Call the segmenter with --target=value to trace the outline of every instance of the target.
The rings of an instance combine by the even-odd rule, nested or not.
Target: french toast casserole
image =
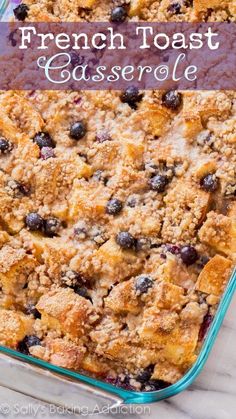
[[[9,91],[0,94],[0,344],[57,365],[97,377],[126,389],[149,391],[160,389],[178,381],[196,360],[207,330],[213,318],[234,266],[236,250],[236,93],[232,91],[140,91],[132,85],[125,91]],[[132,0],[128,1],[64,0],[26,0],[13,10],[17,21],[164,21],[211,22],[236,21],[236,0]]]

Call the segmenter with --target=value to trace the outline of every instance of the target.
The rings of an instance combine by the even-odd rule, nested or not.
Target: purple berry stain
[[[199,341],[203,341],[211,324],[213,320],[213,316],[208,313],[204,316],[204,318],[202,324],[200,328],[199,335]]]

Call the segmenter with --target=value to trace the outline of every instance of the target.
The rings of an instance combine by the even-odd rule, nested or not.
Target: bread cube
[[[4,309],[0,309],[0,344],[8,346],[14,349],[18,343],[27,335],[32,333],[33,320],[26,316],[22,313]]]
[[[165,345],[169,339],[174,333],[177,326],[179,322],[179,317],[177,313],[165,310],[161,310],[156,307],[151,307],[144,311],[143,321],[141,326],[139,332],[141,339],[147,340],[151,343],[154,343],[160,346]]]
[[[196,348],[200,326],[199,322],[186,322],[185,320],[181,320],[177,313],[158,309],[153,307],[147,310],[146,310],[143,318],[143,322],[138,331],[140,338],[147,345],[153,346],[154,345],[160,349],[160,355],[162,356],[170,362],[172,362],[176,365],[189,365],[195,357],[194,352]]]
[[[49,292],[48,294],[44,294],[39,300],[36,306],[37,310],[42,314],[42,321],[50,330],[51,328],[63,333],[68,334],[73,338],[77,338],[83,335],[90,326],[92,321],[93,305],[86,299],[78,295],[71,288],[57,289]]]
[[[122,212],[122,217],[118,217],[114,220],[113,225],[115,226],[115,230],[122,230],[120,231],[130,230],[132,235],[132,229],[134,229],[134,234],[146,237],[154,236],[155,237],[158,235],[161,229],[161,218],[160,214],[151,207],[147,209],[147,206],[141,207],[138,206],[134,208],[125,207]]]
[[[106,283],[106,279],[111,280],[111,283],[119,281],[126,278],[126,277],[134,275],[139,272],[142,265],[142,262],[132,250],[123,250],[116,242],[113,237],[98,249],[97,254],[97,258],[100,262],[100,265],[98,267],[98,272],[104,279],[104,283]]]
[[[201,132],[202,128],[202,124],[200,116],[197,113],[193,112],[189,112],[184,115],[184,125],[183,129],[184,137],[190,141],[193,141],[194,137],[196,137],[199,132]]]
[[[48,338],[50,339],[46,339],[46,348],[50,353],[50,362],[55,365],[62,367],[62,368],[75,369],[75,370],[80,368],[86,351],[85,347],[81,345],[77,345],[73,342],[62,339],[52,339]],[[30,352],[33,356],[32,350]]]
[[[3,288],[4,292],[8,294],[17,295],[18,291],[23,288],[27,281],[28,277],[35,269],[38,265],[38,263],[34,257],[25,253],[24,249],[15,249],[9,246],[10,245],[5,245],[0,251],[0,282]]]
[[[138,314],[142,307],[139,305],[139,301],[135,292],[134,284],[134,280],[132,279],[121,283],[115,286],[114,287],[107,298],[105,298],[105,307],[110,308],[113,312],[118,313],[127,313]]]
[[[236,218],[236,202],[234,201],[232,201],[228,207],[228,209],[227,213],[228,217],[232,218],[233,222],[235,222]]]
[[[83,359],[81,364],[81,368],[85,370],[90,372],[90,373],[102,376],[106,375],[109,370],[109,368],[108,363],[101,360],[98,356],[90,354],[86,354]]]
[[[22,200],[18,199],[15,199],[7,193],[3,187],[0,191],[0,225],[2,225],[7,232],[11,234],[15,234],[19,232],[24,226],[24,221],[22,215],[22,208],[19,213],[19,206]],[[25,214],[29,206],[25,200]]]
[[[179,181],[174,188],[170,189],[164,199],[167,206],[163,225],[162,234],[163,239],[167,242],[171,242],[175,238],[176,242],[189,240],[195,236],[197,228],[205,217],[210,203],[210,194],[202,190],[195,185],[187,182]]]
[[[181,369],[174,365],[166,361],[158,361],[155,366],[154,371],[151,378],[153,379],[162,380],[164,381],[172,384],[176,382],[182,377],[182,373]]]
[[[7,243],[10,239],[10,237],[6,231],[1,231],[0,229],[0,249],[1,249],[3,245]]]
[[[136,16],[140,16],[142,9],[146,5],[147,1],[145,0],[132,0],[130,1],[129,16],[131,17]]]
[[[153,297],[153,305],[163,309],[169,310],[180,311],[182,306],[186,303],[186,298],[184,295],[184,289],[171,283],[166,282],[162,281],[163,282],[155,283],[153,290],[152,299]]]
[[[214,9],[214,8],[225,7],[230,4],[231,0],[208,0],[207,2],[204,0],[194,0],[193,4],[196,11],[197,13],[206,11],[211,8]]]
[[[189,110],[193,109],[195,114],[200,116],[203,127],[211,116],[215,117],[224,113],[228,113],[231,108],[231,101],[226,92],[220,91],[216,95],[214,91],[208,91],[192,92],[194,91],[185,93],[183,105],[183,114],[188,114]],[[203,0],[206,8],[211,7]]]
[[[96,0],[78,0],[78,7],[84,8],[86,9],[93,8],[91,7],[95,4]]]
[[[56,205],[58,208],[58,202],[54,202],[58,199],[60,200],[60,204],[64,204],[68,197],[69,188],[71,188],[74,180],[84,177],[91,177],[91,168],[78,156],[71,155],[70,159],[67,155],[65,158],[61,157],[48,159],[44,161],[41,160],[34,168],[34,178],[36,198],[41,202],[42,200],[44,204]],[[53,206],[52,211],[53,213]]]
[[[147,124],[147,130],[150,134],[154,136],[158,136],[163,135],[164,132],[168,127],[171,120],[171,115],[170,111],[162,106],[156,104],[152,104],[148,103],[143,100],[141,103],[137,112],[137,118],[143,121]]]
[[[189,273],[187,268],[176,256],[172,255],[168,255],[168,256],[164,264],[163,264],[159,270],[159,276],[163,281],[172,283],[185,289],[190,289],[194,286],[195,279],[193,275]]]
[[[200,180],[206,176],[207,175],[215,172],[217,168],[216,162],[213,160],[209,160],[202,163],[198,164],[196,168],[194,168],[194,173],[196,177]]]
[[[162,350],[160,354],[167,360],[175,365],[185,369],[189,368],[194,363],[197,358],[196,352],[200,327],[201,326],[197,324],[189,325],[180,324],[173,335]]]
[[[143,162],[144,144],[136,142],[124,141],[122,145],[122,162],[124,165],[131,166],[137,169],[143,164]]]
[[[0,101],[1,113],[5,115],[5,122],[7,122],[6,118],[11,121],[7,125],[6,129],[6,133],[10,133],[9,139],[13,138],[14,144],[16,141],[17,134],[23,135],[24,138],[25,134],[28,138],[33,138],[36,133],[43,131],[44,125],[44,121],[42,117],[32,104],[21,95],[11,91],[10,91],[0,96]],[[12,132],[12,135],[14,130],[14,137],[10,135]],[[1,126],[1,120],[0,122],[0,128]],[[3,131],[3,135],[5,134]]]
[[[225,287],[230,277],[230,273],[232,272],[233,265],[231,261],[222,256],[217,254],[205,265],[198,278],[196,285],[196,290],[200,291],[207,294],[213,294],[219,297],[223,292]]]
[[[231,257],[234,258],[236,257],[236,223],[234,219],[218,213],[212,211],[207,215],[207,219],[201,228],[199,232],[199,237],[202,242],[207,244],[218,252]]]
[[[42,258],[48,270],[48,272],[54,279],[58,279],[60,277],[63,264],[68,266],[71,259],[76,254],[76,250],[71,243],[64,239],[60,237],[55,237],[53,238],[42,238],[42,249],[43,251]],[[38,249],[40,253],[40,245],[38,239],[36,246],[38,245]]]
[[[70,199],[69,218],[72,219],[78,219],[79,215],[93,218],[96,217],[103,216],[105,213],[106,204],[110,197],[110,191],[102,185],[90,185],[76,180],[73,185],[73,187]]]

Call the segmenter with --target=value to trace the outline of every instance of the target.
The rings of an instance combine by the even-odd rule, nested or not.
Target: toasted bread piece
[[[216,250],[218,252],[231,257],[234,258],[236,257],[236,224],[235,220],[231,218],[221,214],[212,211],[208,214],[207,219],[201,228],[199,232],[199,236],[200,240]]]
[[[196,11],[197,12],[201,12],[206,11],[209,9],[219,8],[219,7],[223,8],[228,6],[229,5],[230,5],[231,0],[208,0],[207,2],[204,0],[194,0],[193,2],[194,8]]]
[[[109,370],[109,365],[108,367],[107,362],[105,362],[100,358],[97,356],[93,354],[86,354],[83,359],[81,364],[81,368],[85,370],[97,375],[102,376],[106,375]]]
[[[5,245],[0,251],[0,281],[5,293],[10,294],[17,295],[18,291],[23,288],[27,280],[30,273],[34,272],[38,264],[37,260],[32,256],[27,254],[23,249],[15,249],[8,245]]]
[[[158,361],[155,366],[154,371],[151,378],[154,379],[158,380],[162,380],[168,383],[174,383],[178,381],[181,378],[182,374],[182,370],[174,365],[166,361]]]
[[[74,338],[81,336],[88,330],[91,324],[92,320],[93,307],[89,301],[75,293],[72,289],[67,288],[65,289],[58,289],[54,291],[50,291],[48,294],[44,294],[40,299],[36,307],[42,316],[42,322],[49,328],[55,329],[63,333],[71,335]]]
[[[135,275],[139,270],[141,266],[141,262],[137,256],[134,251],[128,250],[123,250],[116,242],[113,238],[112,238],[102,245],[97,252],[97,259],[101,262],[101,266],[99,269],[105,279],[106,277],[116,282],[118,278],[121,280],[129,276]]]
[[[163,134],[163,131],[167,130],[172,119],[172,115],[170,111],[166,108],[160,105],[147,103],[144,101],[142,101],[139,108],[137,112],[137,118],[144,121],[147,125],[147,129],[150,134],[154,136],[159,136]]]
[[[18,342],[19,342],[27,335],[31,334],[34,320],[24,315],[23,313],[11,311],[11,310],[0,309],[0,344],[8,346],[15,348]]]
[[[70,200],[69,219],[78,219],[79,216],[86,216],[90,218],[97,217],[104,215],[107,202],[110,198],[110,194],[109,190],[102,185],[93,185],[89,186],[86,184],[76,180],[74,183]]]
[[[142,325],[139,330],[140,339],[145,341],[148,346],[154,345],[160,348],[162,356],[170,362],[176,365],[190,365],[196,357],[195,352],[197,344],[200,327],[204,314],[202,309],[196,304],[195,304],[186,310],[186,315],[181,315],[181,317],[176,313],[151,307],[151,308],[145,311]]]
[[[140,302],[135,292],[134,285],[134,280],[132,279],[121,283],[115,286],[114,287],[107,298],[105,298],[105,306],[110,309],[116,313],[126,313],[131,312],[129,313],[137,314],[141,309]]]
[[[155,284],[153,288],[153,292],[152,297],[154,297],[153,304],[153,305],[163,309],[171,310],[176,311],[180,311],[182,307],[186,302],[186,298],[184,295],[184,290],[182,287],[174,285],[174,284],[162,281],[163,282],[155,283]]]
[[[85,347],[82,345],[77,345],[72,342],[68,341],[64,339],[46,339],[46,348],[48,348],[50,352],[50,362],[55,365],[62,367],[62,368],[75,369],[75,370],[81,367],[82,362],[86,351]]]
[[[204,267],[199,276],[196,285],[196,289],[201,292],[209,294],[213,294],[217,296],[221,295],[230,277],[231,272],[233,267],[232,261],[220,255],[215,255]]]
[[[195,185],[187,182],[179,181],[175,187],[168,192],[164,199],[166,206],[166,212],[163,225],[162,234],[163,239],[167,242],[173,240],[173,236],[178,241],[189,240],[195,236],[197,227],[199,226],[204,219],[208,210],[210,199],[210,195]]]

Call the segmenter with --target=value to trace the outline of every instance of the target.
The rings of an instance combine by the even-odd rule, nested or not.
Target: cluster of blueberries
[[[121,23],[125,22],[128,16],[128,6],[124,5],[122,6],[118,6],[114,8],[111,10],[111,14],[110,21],[114,23]],[[193,0],[184,0],[184,2],[174,2],[169,5],[167,9],[168,12],[172,15],[176,15],[181,14],[182,10],[182,4],[183,4],[187,7],[191,7],[193,4]],[[16,18],[20,21],[24,21],[28,16],[29,7],[26,4],[22,3],[14,9],[14,14]]]

